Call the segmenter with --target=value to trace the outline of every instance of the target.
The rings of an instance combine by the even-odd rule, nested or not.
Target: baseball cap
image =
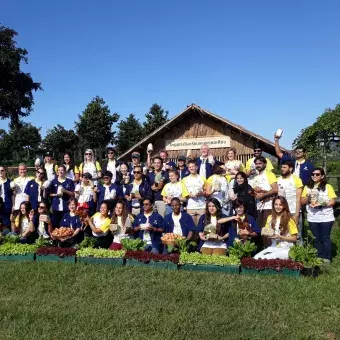
[[[181,154],[178,158],[179,161],[186,161],[186,156],[182,155]]]

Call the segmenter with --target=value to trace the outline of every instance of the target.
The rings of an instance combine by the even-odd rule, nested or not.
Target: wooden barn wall
[[[160,150],[165,148],[165,140],[175,139],[204,137],[211,136],[211,137],[225,135],[230,137],[231,141],[231,146],[237,149],[237,158],[244,162],[253,155],[253,141],[248,139],[246,135],[233,131],[224,124],[208,117],[203,117],[196,113],[186,117],[180,121],[174,126],[164,133],[160,135],[152,142],[154,146],[154,151],[152,155],[153,156],[157,155]],[[226,157],[229,148],[214,148],[216,149],[211,149],[214,156],[223,161]],[[178,158],[179,155],[187,155],[187,150],[177,150],[179,151],[169,150],[169,158],[174,160]],[[190,151],[191,156],[195,157],[199,155],[199,150],[194,149]]]

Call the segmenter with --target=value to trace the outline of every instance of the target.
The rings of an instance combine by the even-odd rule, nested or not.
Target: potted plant
[[[73,248],[65,248],[49,246],[44,246],[46,247],[41,247],[36,250],[36,261],[45,261],[49,262],[54,261],[58,261],[71,263],[75,263],[76,257],[76,252],[77,250]]]
[[[274,274],[294,276],[300,276],[300,273],[303,268],[303,265],[290,259],[255,259],[250,257],[246,257],[241,260],[241,274]]]
[[[97,249],[88,247],[86,248],[82,248],[77,251],[77,262],[85,263],[90,264],[106,264],[122,266],[124,263],[124,259],[125,251],[123,250],[113,251],[115,250],[103,249],[101,248]]]
[[[146,266],[158,268],[164,268],[166,269],[177,270],[177,266],[179,261],[179,255],[175,253],[167,254],[156,254],[140,250],[138,251],[126,251],[125,256],[127,266]]]
[[[315,277],[319,275],[320,271],[320,265],[322,264],[322,260],[317,256],[317,251],[312,244],[315,238],[310,230],[308,230],[307,235],[305,241],[303,245],[295,245],[290,248],[289,253],[289,257],[295,261],[302,263],[304,267],[301,271],[302,275]]]
[[[239,266],[240,262],[238,258],[233,256],[210,255],[206,255],[196,252],[190,253],[182,252],[179,259],[180,269],[190,271],[198,271],[219,272],[232,273],[239,274]]]

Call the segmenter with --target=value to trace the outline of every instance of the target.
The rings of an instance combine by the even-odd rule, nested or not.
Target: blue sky
[[[77,0],[61,1],[22,1],[12,0],[1,3],[0,23],[19,31],[18,44],[29,51],[29,65],[24,67],[36,81],[41,81],[45,92],[36,93],[34,111],[27,120],[42,128],[42,133],[59,123],[67,128],[73,128],[78,115],[95,95],[102,96],[113,112],[118,112],[123,118],[133,111],[142,122],[149,107],[156,101],[169,111],[171,117],[193,102],[270,139],[278,126],[284,129],[283,145],[289,147],[300,130],[310,124],[328,107],[333,107],[340,102],[340,47],[339,42],[340,22],[337,17],[340,10],[340,1],[298,0],[274,1],[270,0],[224,1],[179,0],[167,1],[156,0],[138,1],[81,1]],[[0,121],[0,127],[5,128],[8,122]]]

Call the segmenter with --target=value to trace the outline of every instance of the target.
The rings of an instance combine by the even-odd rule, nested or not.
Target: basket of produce
[[[54,238],[61,239],[66,239],[72,236],[74,232],[74,230],[72,228],[68,227],[61,227],[53,230],[52,235]]]
[[[161,238],[162,243],[165,245],[170,245],[174,246],[178,244],[178,242],[176,241],[181,240],[186,238],[182,236],[177,234],[171,233],[165,233]]]

